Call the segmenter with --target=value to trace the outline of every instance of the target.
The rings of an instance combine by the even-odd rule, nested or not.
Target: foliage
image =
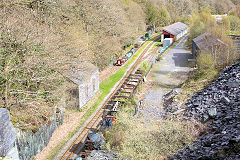
[[[41,98],[48,102],[52,103],[52,97],[50,92],[55,89],[55,85],[50,85],[55,82],[59,82],[56,72],[52,71],[46,66],[44,62],[37,60],[42,56],[40,53],[41,50],[40,45],[29,44],[29,40],[22,40],[18,39],[12,32],[3,30],[1,33],[0,54],[1,57],[0,62],[0,79],[2,79],[0,83],[2,93],[0,93],[1,97],[4,102],[4,106],[10,110],[12,105],[27,105],[27,100],[33,100]]]
[[[5,107],[11,110],[15,122],[23,125],[28,117],[23,114],[18,113],[31,111],[32,115],[40,113],[35,107],[48,106],[49,114],[52,106],[65,106],[64,99],[68,97],[69,90],[73,85],[64,78],[65,74],[71,70],[69,66],[73,61],[80,61],[87,60],[103,68],[108,65],[111,58],[121,54],[123,46],[131,43],[136,35],[145,28],[144,19],[144,13],[140,6],[136,3],[128,0],[128,6],[124,5],[119,0],[111,1],[83,0],[81,3],[75,0],[65,1],[32,0],[28,1],[20,0],[6,0],[0,3],[1,11],[0,28],[1,32],[0,39],[0,100],[0,107]],[[42,119],[37,116],[28,123],[34,123],[39,124],[34,121],[37,120],[42,123]]]
[[[196,37],[202,34],[208,30],[209,28],[213,28],[217,26],[216,20],[212,17],[210,10],[207,8],[203,8],[199,11],[201,12],[195,12],[193,13],[191,18],[190,19],[190,36],[189,40],[190,42]]]
[[[240,18],[236,16],[232,15],[229,16],[230,26],[232,31],[236,31],[240,32]]]
[[[141,64],[140,69],[143,73],[143,75],[146,75],[147,71],[149,70],[151,66],[149,65],[147,61],[145,61]]]
[[[231,29],[231,25],[230,21],[228,17],[222,17],[222,23],[221,24],[224,29],[226,29],[226,30],[228,33]]]
[[[201,71],[205,70],[214,69],[216,64],[215,65],[215,61],[212,55],[210,54],[205,54],[204,53],[200,54],[197,58],[197,66],[198,64],[199,68]]]
[[[155,5],[153,3],[149,2],[148,4],[147,2],[146,9],[146,16],[147,24],[151,25],[155,25],[157,27],[161,26],[165,26],[169,24],[170,22],[170,17],[168,12],[164,6],[160,6],[159,8]]]

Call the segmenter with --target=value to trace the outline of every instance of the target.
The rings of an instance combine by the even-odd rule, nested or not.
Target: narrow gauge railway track
[[[142,61],[143,57],[155,41],[159,39],[160,38],[155,38],[152,42],[148,44],[148,46],[144,49],[135,62],[127,72],[118,85],[111,95],[108,98],[102,106],[97,112],[95,115],[83,130],[77,138],[73,143],[63,155],[60,160],[65,160],[74,159],[80,154],[85,144],[85,141],[89,133],[90,133],[99,129],[100,128],[99,124],[103,115],[105,111],[107,111],[113,107],[113,105],[111,104],[118,102],[113,99],[118,98],[126,98],[131,97],[134,91],[133,90],[143,78],[141,73],[140,73],[138,69],[134,74],[134,72]],[[127,96],[123,96],[118,94],[121,92],[121,93],[130,94]],[[126,101],[120,101],[120,103],[124,103]]]

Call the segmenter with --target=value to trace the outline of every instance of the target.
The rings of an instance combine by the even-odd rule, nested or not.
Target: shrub
[[[231,29],[233,31],[240,31],[240,18],[236,16],[232,15],[230,15],[229,18]]]
[[[118,120],[113,130],[107,132],[106,135],[108,149],[114,150],[120,153],[122,159],[160,159],[168,156],[175,153],[180,149],[183,149],[185,145],[191,143],[196,135],[198,135],[198,131],[193,124],[186,122],[163,120],[156,122],[149,122],[149,117],[143,117],[138,119],[133,117],[126,113],[120,112],[118,115]]]
[[[210,54],[205,53],[207,54],[205,54],[204,53],[200,54],[197,58],[197,65],[200,70],[205,70],[214,69],[215,65],[215,61],[212,55]]]

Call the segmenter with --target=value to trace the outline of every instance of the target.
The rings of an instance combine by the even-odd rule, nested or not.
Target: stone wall
[[[10,120],[10,115],[8,110],[4,108],[0,108],[0,157],[6,156],[7,154],[14,146],[16,138],[15,134],[15,130]]]
[[[22,131],[14,128],[10,120],[10,115],[8,110],[3,108],[0,108],[0,157],[4,157],[9,160],[28,160],[35,156],[37,154],[41,152],[44,147],[48,144],[51,137],[56,128],[57,127],[62,124],[63,120],[63,109],[61,110],[57,110],[55,116],[51,118],[50,124],[44,125],[40,127],[38,131],[35,134],[31,131]]]

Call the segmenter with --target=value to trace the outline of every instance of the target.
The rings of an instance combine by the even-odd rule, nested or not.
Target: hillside
[[[126,3],[116,0],[112,1],[104,0],[81,0],[83,1],[72,0],[50,1],[46,0],[16,1],[7,0],[0,3],[1,13],[0,25],[1,35],[0,44],[1,52],[1,70],[0,77],[1,95],[0,106],[8,108],[14,116],[14,123],[20,123],[20,128],[25,128],[26,123],[31,123],[35,126],[42,120],[41,115],[49,116],[44,113],[49,107],[61,105],[61,98],[67,95],[66,91],[70,84],[62,75],[63,71],[68,70],[68,64],[74,61],[80,61],[87,60],[95,64],[102,69],[108,65],[113,58],[121,54],[123,46],[130,44],[137,35],[145,30],[145,24],[144,13],[142,9],[137,3],[133,2]],[[37,119],[36,113],[39,113],[40,119]],[[36,106],[36,110],[31,108]],[[33,122],[35,118],[38,122]],[[36,115],[33,117],[27,115]],[[24,112],[19,114],[19,111]]]
[[[152,12],[151,11],[151,15],[153,15],[157,14],[159,18],[154,21],[156,22],[151,22],[149,23],[154,23],[155,25],[162,24],[168,24],[176,21],[180,21],[187,22],[188,20],[188,16],[192,14],[192,12],[196,12],[202,8],[210,8],[212,14],[229,14],[231,10],[232,11],[235,10],[239,10],[239,2],[236,0],[156,0],[146,1],[142,0],[147,4],[152,3],[154,7],[150,7],[153,8],[155,7],[159,9],[160,14]],[[168,19],[168,23],[162,23],[162,21],[166,21],[164,20]],[[157,23],[156,24],[157,21],[161,21]]]
[[[190,34],[178,42],[180,45],[169,47],[165,53],[157,56],[160,63],[166,64],[169,70],[160,65],[158,69],[152,71],[153,81],[162,80],[157,83],[149,81],[145,84],[145,90],[152,89],[148,97],[149,103],[159,105],[158,100],[168,90],[182,85],[184,90],[179,99],[185,101],[198,90],[201,90],[214,79],[221,70],[239,59],[239,55],[230,37],[240,34],[240,0],[234,0],[1,0],[0,5],[0,107],[4,109],[5,118],[9,120],[8,125],[12,123],[18,136],[15,148],[19,151],[20,159],[28,159],[42,151],[35,159],[51,159],[56,156],[58,151],[64,148],[65,143],[76,134],[94,114],[97,109],[114,87],[121,79],[135,61],[141,62],[142,52],[149,51],[150,57],[155,55],[162,42],[158,42],[152,37],[140,48],[133,51],[123,67],[112,66],[116,59],[120,58],[133,47],[137,38],[145,34],[147,26],[156,26],[156,39],[160,38],[162,28],[176,22],[182,22],[188,24]],[[206,126],[199,123],[183,123],[180,119],[176,122],[167,120],[162,123],[151,124],[148,129],[153,132],[150,136],[154,145],[149,147],[145,140],[149,138],[149,133],[141,122],[146,119],[131,119],[132,115],[127,113],[123,110],[123,115],[119,117],[121,133],[118,127],[115,133],[106,133],[111,137],[107,147],[116,146],[118,151],[127,157],[142,159],[150,159],[148,155],[161,155],[160,157],[166,157],[176,154],[178,149],[191,152],[185,146],[200,137]],[[210,50],[191,61],[197,66],[190,69],[187,58],[192,56],[191,52],[192,40],[205,32],[212,34],[222,42],[223,47],[216,47],[218,51]],[[148,120],[154,118],[147,113],[157,114],[161,120],[162,110],[158,110],[152,104],[153,108],[147,108],[144,112]],[[133,112],[136,104],[131,96],[129,113]],[[145,72],[150,66],[147,62],[142,64],[140,68]],[[168,78],[171,73],[177,83],[173,85],[167,83],[173,80]],[[5,155],[5,146],[0,143],[0,149],[2,146],[0,158]],[[187,71],[180,72],[179,67],[189,67]],[[218,22],[212,15],[223,18]],[[221,115],[222,124],[226,125],[224,119]],[[162,151],[158,149],[168,143]],[[142,149],[147,155],[138,153]],[[142,135],[143,137],[135,137],[130,135]],[[155,72],[161,75],[154,78]],[[4,135],[10,135],[2,129]],[[125,138],[118,140],[119,135]],[[225,111],[221,107],[216,110]],[[170,138],[164,136],[173,134]],[[139,151],[136,146],[135,141],[139,146]],[[129,142],[128,137],[134,138]],[[168,56],[165,60],[161,56]],[[184,53],[181,56],[179,50]],[[121,125],[121,117],[124,121]],[[225,14],[228,16],[218,16]],[[228,69],[226,73],[231,73]],[[76,106],[80,106],[78,111]],[[179,133],[175,138],[175,133]],[[199,146],[202,151],[206,151]],[[182,156],[180,151],[178,156]],[[174,71],[179,70],[178,74]]]
[[[0,26],[1,35],[0,42],[0,71],[0,81],[1,92],[0,107],[8,108],[11,112],[13,121],[19,127],[23,129],[36,129],[37,124],[46,123],[46,118],[41,117],[51,117],[50,107],[63,105],[62,99],[67,98],[67,90],[72,84],[68,82],[62,73],[69,70],[69,64],[74,61],[89,61],[96,65],[101,69],[106,68],[116,57],[121,55],[124,47],[133,44],[134,40],[145,31],[146,25],[154,25],[161,27],[176,21],[183,21],[188,22],[188,17],[192,12],[197,10],[202,7],[207,7],[211,8],[212,14],[223,14],[236,9],[240,3],[236,0],[203,0],[199,1],[195,0],[183,0],[179,1],[173,0],[103,0],[44,0],[5,0],[0,2],[1,13]]]

